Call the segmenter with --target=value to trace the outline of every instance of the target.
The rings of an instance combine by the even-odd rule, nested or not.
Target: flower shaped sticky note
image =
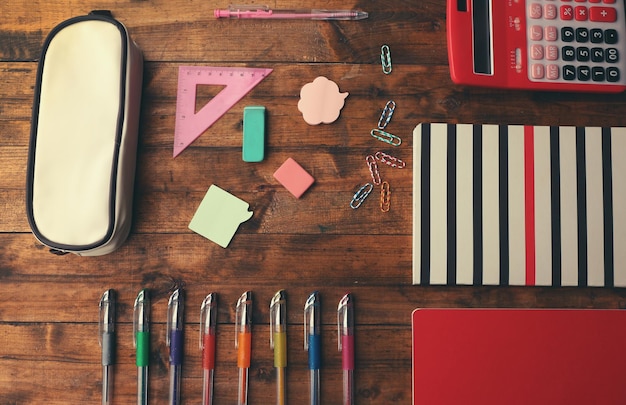
[[[321,123],[332,123],[339,117],[340,111],[343,107],[345,103],[345,99],[349,94],[348,92],[340,93],[338,85],[325,77],[319,76],[314,81],[303,86],[300,93],[300,100],[298,103],[298,110],[302,112],[305,122],[311,125],[317,125]]]

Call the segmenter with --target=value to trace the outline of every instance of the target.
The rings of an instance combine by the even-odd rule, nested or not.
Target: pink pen
[[[354,317],[353,300],[352,295],[349,293],[342,297],[339,303],[337,311],[338,337],[338,348],[342,355],[343,383],[343,405],[354,405],[354,377],[353,375],[355,366],[354,355]]]
[[[306,10],[271,10],[268,6],[252,5],[230,5],[228,9],[224,10],[218,9],[214,10],[214,17],[219,18],[250,19],[300,19],[323,20],[360,20],[368,18],[368,13],[360,10],[324,10],[320,9]]]

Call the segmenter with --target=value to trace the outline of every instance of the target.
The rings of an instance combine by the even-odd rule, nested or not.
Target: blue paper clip
[[[372,137],[373,137],[381,141],[389,144],[393,146],[398,146],[400,145],[402,141],[399,137],[379,129],[373,129],[370,133]]]
[[[378,122],[378,128],[382,130],[383,129],[388,125],[390,121],[395,110],[396,105],[395,101],[391,100],[386,103],[386,104],[382,112]]]
[[[390,50],[388,45],[383,45],[381,48],[381,55],[380,55],[383,73],[387,74],[387,75],[391,73],[392,71],[392,62],[391,57]]]
[[[371,183],[367,183],[361,187],[354,195],[350,203],[350,207],[353,209],[359,208],[364,201],[369,195],[373,189],[373,185]]]

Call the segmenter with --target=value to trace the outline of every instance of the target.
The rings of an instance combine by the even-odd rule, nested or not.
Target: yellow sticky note
[[[215,185],[211,185],[191,221],[189,225],[189,229],[214,242],[224,248],[226,248],[232,239],[240,224],[246,221],[252,217],[253,212],[248,210],[249,204]]]

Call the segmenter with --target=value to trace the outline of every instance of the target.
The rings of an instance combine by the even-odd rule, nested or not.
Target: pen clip
[[[149,317],[148,313],[149,309],[148,304],[148,292],[146,289],[142,289],[138,294],[134,303],[133,322],[133,345],[136,349],[137,345],[137,332],[145,332],[145,324],[149,321],[148,317]]]
[[[99,303],[99,326],[98,341],[100,346],[102,346],[102,337],[104,333],[109,333],[114,332],[115,306],[115,292],[112,288],[104,292]]]
[[[285,290],[279,290],[272,298],[270,305],[270,348],[274,350],[274,341],[273,337],[275,332],[285,332],[281,330],[278,330],[280,326],[282,326],[284,321],[285,315],[283,312],[285,303]]]
[[[211,293],[206,296],[201,305],[200,326],[200,336],[199,343],[200,349],[204,349],[204,335],[214,333],[213,331],[216,326],[216,317],[217,295],[216,293]]]
[[[236,305],[235,326],[235,348],[239,348],[238,336],[240,331],[245,332],[247,324],[251,322],[251,315],[248,306],[251,305],[252,297],[252,293],[249,291],[245,291],[239,298]]]
[[[353,319],[352,318],[352,298],[350,293],[346,293],[341,299],[338,305],[337,314],[338,340],[338,350],[341,351],[343,350],[342,343],[342,336],[348,335],[352,326]]]
[[[304,310],[304,350],[307,351],[309,350],[309,341],[308,337],[315,333],[316,324],[315,313],[316,309],[319,308],[319,301],[318,299],[319,293],[316,291],[309,295],[305,303]]]
[[[171,340],[171,332],[177,327],[179,320],[180,322],[179,315],[180,298],[181,290],[177,289],[171,294],[168,303],[167,315],[166,334],[166,345],[170,348]]]

